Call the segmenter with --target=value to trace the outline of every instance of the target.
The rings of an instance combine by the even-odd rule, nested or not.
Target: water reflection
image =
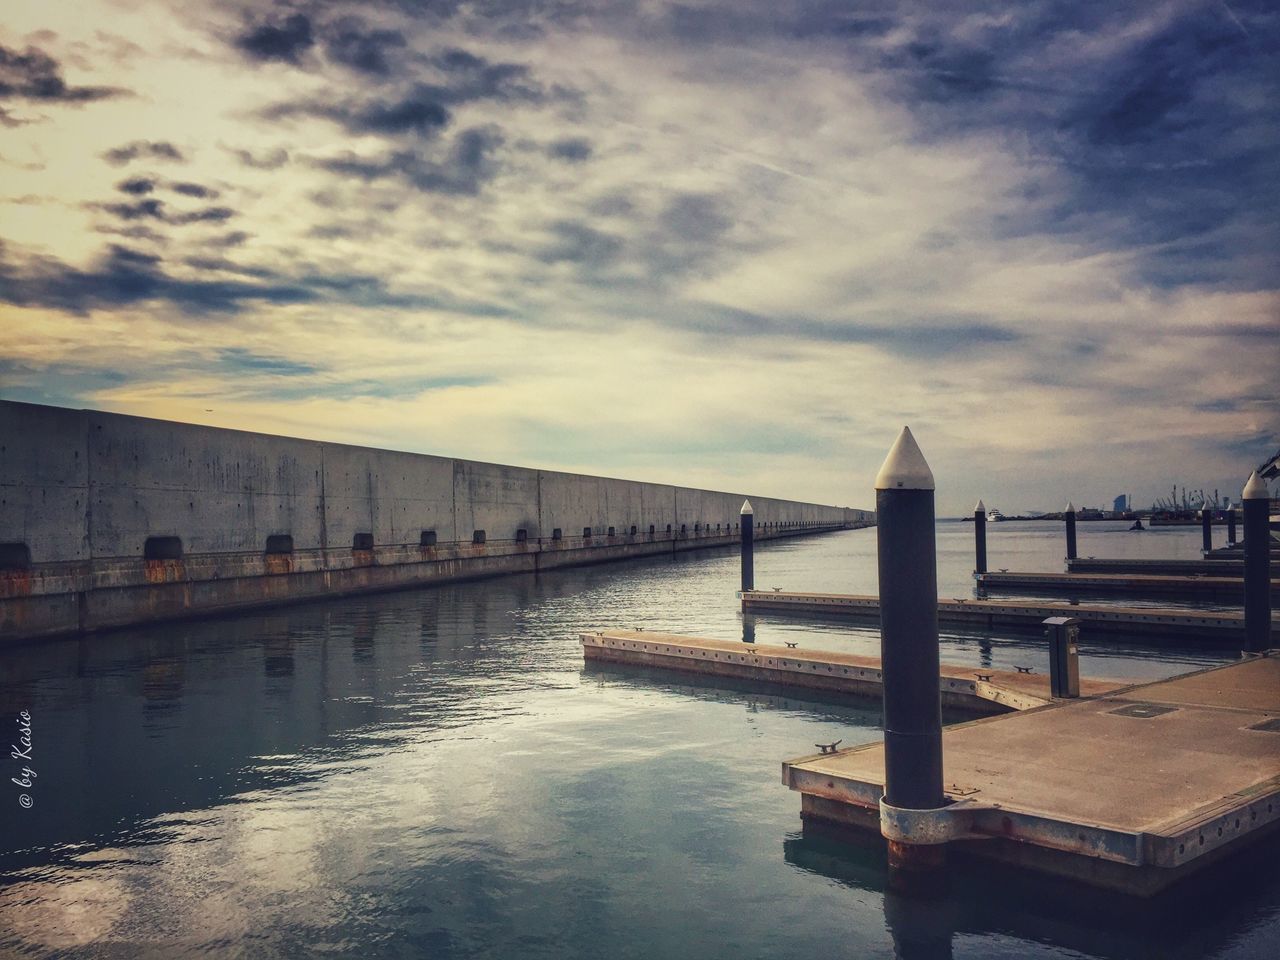
[[[957,943],[987,942],[990,953],[1005,953],[1009,937],[1030,945],[1045,944],[1091,956],[1131,960],[1199,960],[1239,946],[1250,928],[1260,932],[1276,924],[1280,877],[1274,869],[1280,838],[1272,838],[1245,858],[1150,901],[1090,889],[1068,881],[991,865],[969,857],[953,856],[944,892],[935,896],[913,897],[895,893],[887,884],[887,857],[879,838],[856,835],[809,823],[800,835],[784,840],[783,858],[794,867],[882,897],[885,925],[893,940],[894,956],[903,960],[934,960],[952,957]],[[1261,944],[1259,952],[1242,951],[1238,956],[1269,956]]]
[[[880,737],[878,705],[861,707],[762,688],[584,665],[577,633],[616,625],[737,640],[875,653],[875,629],[739,614],[737,553],[727,550],[290,607],[262,614],[128,631],[7,651],[0,661],[0,711],[31,710],[35,724],[39,777],[35,807],[0,816],[0,954],[173,954],[589,957],[598,955],[723,957],[825,955],[836,942],[865,957],[959,948],[969,936],[1001,941],[1008,956],[1055,955],[1058,944],[1097,956],[1136,956],[1127,927],[1093,933],[1094,916],[1064,914],[1038,927],[1005,894],[959,895],[952,912],[933,916],[884,896],[882,853],[835,854],[803,837],[777,845],[797,827],[798,798],[779,783],[779,761],[830,741],[865,742]],[[756,546],[761,579],[787,588],[874,590],[874,530]],[[1205,953],[1269,943],[1280,929],[1280,895],[1272,884],[1219,909]],[[944,638],[945,658],[997,667],[1040,656],[1034,639],[954,634]],[[1202,654],[1119,645],[1090,653],[1112,673],[1163,676]],[[940,582],[968,577],[969,551],[944,549]],[[1018,550],[1050,560],[1034,538]]]

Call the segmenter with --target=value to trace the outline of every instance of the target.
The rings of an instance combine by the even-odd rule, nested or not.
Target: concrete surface
[[[1164,681],[1137,685],[1079,701],[1060,701],[1036,710],[943,729],[944,779],[949,797],[973,806],[973,837],[1018,843],[1017,861],[1147,896],[1185,874],[1196,862],[1272,829],[1280,820],[1280,658],[1262,656]],[[809,806],[811,813],[851,823],[857,819],[838,814],[841,804],[869,810],[883,792],[883,743],[875,743],[828,755],[811,755],[783,764],[783,779],[790,787],[824,802]],[[1085,860],[1105,860],[1134,869],[1098,875],[1087,862],[1072,868],[1062,854]],[[971,851],[1001,857],[1008,847],[979,841]]]
[[[336,594],[605,561],[736,543],[737,510],[748,495],[757,506],[757,538],[764,539],[867,525],[874,515],[867,511],[780,500],[741,492],[717,492],[281,437],[91,411],[0,401],[0,545],[29,550],[30,564],[0,568],[0,643]],[[181,558],[146,560],[144,546],[154,536],[180,539]],[[267,537],[291,536],[292,554],[266,555]],[[372,537],[371,549],[355,549],[358,535]]]

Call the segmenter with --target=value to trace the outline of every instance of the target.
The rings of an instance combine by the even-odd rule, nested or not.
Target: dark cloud
[[[158,199],[148,198],[133,202],[105,203],[92,206],[120,219],[128,221],[150,219],[165,222],[164,203]]]
[[[1155,137],[1168,138],[1204,121],[1191,109],[1200,87],[1230,66],[1229,59],[1250,55],[1250,44],[1234,25],[1218,17],[1202,13],[1178,20],[1154,36],[1108,70],[1104,85],[1077,105],[1070,121],[1079,126],[1090,142],[1097,144],[1128,144]]]
[[[255,304],[299,304],[320,301],[376,308],[444,310],[476,316],[508,316],[510,311],[490,303],[459,300],[446,293],[402,292],[391,290],[383,279],[366,274],[318,272],[287,276],[268,268],[234,263],[221,256],[191,255],[177,265],[181,272],[175,272],[160,255],[117,244],[110,244],[91,267],[79,269],[50,256],[32,254],[17,256],[0,241],[0,303],[63,310],[78,314],[148,303],[169,303],[190,315],[236,313],[253,310]]]
[[[1014,343],[1023,339],[1022,335],[983,317],[965,314],[913,317],[910,323],[887,317],[826,321],[794,316],[768,316],[718,305],[692,304],[675,320],[680,326],[719,336],[801,339],[820,342],[866,344],[895,355],[913,359],[935,359]]]
[[[548,94],[541,84],[534,82],[527,66],[506,62],[494,62],[464,50],[455,48],[446,51],[430,61],[446,76],[441,95],[447,103],[460,103],[481,100],[494,100],[506,102],[541,102]]]
[[[42,307],[80,314],[99,309],[112,309],[150,302],[168,302],[192,314],[236,312],[249,303],[304,303],[315,299],[315,293],[301,286],[287,283],[262,284],[233,280],[208,280],[177,277],[166,271],[160,257],[112,244],[92,267],[80,270],[51,257],[32,256],[16,262],[0,245],[0,301],[21,307]]]
[[[44,103],[79,104],[127,95],[129,91],[109,87],[69,86],[62,77],[58,62],[40,49],[30,45],[22,52],[0,45],[0,99],[16,99]]]
[[[348,115],[343,121],[351,132],[366,133],[397,134],[410,132],[431,135],[448,124],[450,117],[449,111],[438,101],[433,88],[419,87],[402,99],[388,103],[374,102]]]
[[[451,114],[441,101],[437,88],[420,85],[401,97],[391,100],[372,100],[360,103],[336,103],[326,100],[278,104],[263,111],[262,115],[269,120],[308,117],[329,120],[356,135],[375,134],[386,135],[415,134],[420,137],[434,136],[450,122]]]
[[[176,181],[168,184],[169,188],[176,193],[184,196],[201,199],[214,199],[219,196],[219,192],[212,188],[196,183],[183,181]]]
[[[115,186],[119,191],[136,196],[140,196],[152,193],[157,185],[155,179],[143,177],[134,177],[120,182]]]
[[[225,206],[200,208],[195,210],[173,210],[163,201],[154,197],[147,197],[138,201],[92,204],[87,205],[92,209],[100,210],[123,221],[140,221],[149,220],[172,225],[183,225],[201,222],[223,222],[235,216],[235,210]]]
[[[979,97],[992,91],[998,84],[993,71],[996,61],[994,54],[988,50],[930,42],[916,42],[908,45],[900,62],[917,68],[915,88],[919,96],[934,100],[947,102],[959,98]]]
[[[502,134],[496,128],[484,127],[465,130],[456,135],[441,158],[416,150],[393,151],[373,158],[361,157],[353,154],[313,161],[313,165],[343,177],[364,181],[394,180],[404,182],[421,191],[465,195],[475,195],[497,172],[496,152],[503,142]]]
[[[380,95],[361,98],[330,96],[279,103],[261,110],[259,115],[268,120],[299,118],[323,119],[338,125],[353,135],[412,136],[422,139],[433,137],[452,122],[452,110],[460,105],[482,101],[505,103],[543,103],[550,97],[565,98],[571,94],[559,89],[549,92],[533,80],[527,67],[513,63],[494,62],[460,49],[451,49],[425,60],[425,65],[439,76],[438,82],[416,82],[394,95]]]
[[[547,153],[550,157],[572,163],[577,163],[585,161],[591,156],[593,148],[590,141],[583,137],[566,137],[553,141],[547,148]]]
[[[572,221],[559,221],[548,226],[553,238],[551,242],[534,251],[535,258],[547,264],[553,264],[566,262],[583,265],[589,268],[599,268],[616,262],[622,253],[624,243],[620,237],[605,232],[583,223]]]
[[[261,280],[280,280],[280,274],[276,271],[267,268],[241,264],[222,256],[192,256],[183,259],[184,265],[200,271],[209,272],[222,272],[255,278]]]
[[[381,29],[366,29],[362,22],[353,18],[344,18],[326,27],[323,33],[325,54],[329,60],[343,65],[357,72],[376,77],[387,77],[392,71],[394,58],[403,52],[407,46],[407,39],[401,31]]]
[[[135,223],[130,224],[110,223],[108,224],[101,224],[94,227],[96,233],[105,234],[132,240],[153,243],[163,243],[166,239],[165,235],[146,225]]]
[[[268,170],[275,170],[286,164],[289,160],[289,152],[282,147],[264,154],[256,154],[246,149],[222,147],[226,151],[236,158],[242,165],[253,169]]]
[[[271,19],[252,27],[236,37],[235,44],[242,52],[252,59],[260,61],[273,61],[298,64],[303,56],[315,43],[311,21],[305,14],[293,14],[281,20]]]
[[[187,159],[176,146],[166,141],[155,141],[137,140],[108,151],[101,156],[106,162],[114,166],[122,166],[136,159],[145,159],[172,162],[183,162]]]
[[[217,206],[169,214],[167,222],[173,224],[180,225],[194,223],[222,223],[235,216],[236,212],[231,208],[223,206]]]
[[[229,248],[241,246],[249,240],[253,235],[245,231],[232,231],[218,237],[205,240],[207,246],[222,248]]]

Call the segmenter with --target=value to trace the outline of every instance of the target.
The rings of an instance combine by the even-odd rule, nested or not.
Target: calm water
[[[9,651],[0,658],[0,704],[7,725],[26,709],[32,725],[33,806],[22,810],[8,772],[0,796],[0,956],[453,957],[966,957],[1280,957],[1280,877],[1230,890],[1189,910],[1116,912],[1073,902],[1025,883],[972,874],[941,901],[921,903],[886,894],[882,854],[800,835],[799,798],[780,785],[780,761],[838,737],[847,744],[879,738],[878,712],[622,670],[585,669],[575,633],[596,627],[635,626],[741,639],[736,551],[719,551],[302,606],[265,614],[124,632]],[[875,531],[864,529],[760,547],[756,580],[761,587],[875,592]],[[1080,524],[1081,555],[1196,557],[1200,531],[1183,527],[1129,536],[1120,524]],[[1082,669],[1092,675],[1156,677],[1220,660],[1213,650],[1085,647]],[[1006,522],[989,530],[992,568],[1061,570],[1060,526]],[[876,653],[875,631],[759,617],[752,626],[757,640]],[[943,659],[974,664],[1042,664],[1043,651],[1030,639],[944,636]],[[939,529],[941,595],[971,596],[971,526],[944,522]]]

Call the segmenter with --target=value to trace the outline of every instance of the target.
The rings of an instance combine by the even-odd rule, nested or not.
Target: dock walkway
[[[1167,576],[1134,574],[1002,572],[974,574],[980,591],[1011,592],[1121,593],[1133,596],[1169,595],[1200,598],[1215,597],[1237,599],[1243,597],[1243,577]],[[1271,582],[1272,598],[1280,598],[1280,581],[1273,578]]]
[[[1088,636],[1101,631],[1131,635],[1149,635],[1183,641],[1194,637],[1228,644],[1243,637],[1244,621],[1242,613],[1073,604],[982,600],[953,598],[938,600],[939,623],[943,625],[989,628],[999,627],[1043,632],[1044,618],[1068,615],[1082,620],[1082,634]],[[739,592],[744,611],[786,615],[819,615],[866,621],[879,621],[880,603],[878,596],[755,590]]]
[[[1039,709],[947,727],[943,731],[944,782],[953,805],[946,808],[965,824],[959,848],[967,854],[1011,862],[1133,894],[1147,896],[1280,825],[1280,656],[1252,658],[1162,681],[1117,689],[1090,699],[1055,702]],[[884,776],[883,742],[784,762],[783,783],[801,793],[804,819],[876,829]]]
[[[822,691],[860,698],[881,698],[883,685],[880,658],[827,650],[809,650],[642,631],[612,631],[580,634],[585,659],[741,679]],[[940,673],[940,690],[943,706],[973,713],[990,714],[1037,708],[1051,702],[1048,674],[994,670],[942,663]],[[1081,678],[1081,694],[1096,695],[1123,687],[1122,681]]]
[[[1087,557],[1066,560],[1067,573],[1097,573],[1148,574],[1184,576],[1244,577],[1243,559],[1183,559],[1179,560],[1103,558]]]

